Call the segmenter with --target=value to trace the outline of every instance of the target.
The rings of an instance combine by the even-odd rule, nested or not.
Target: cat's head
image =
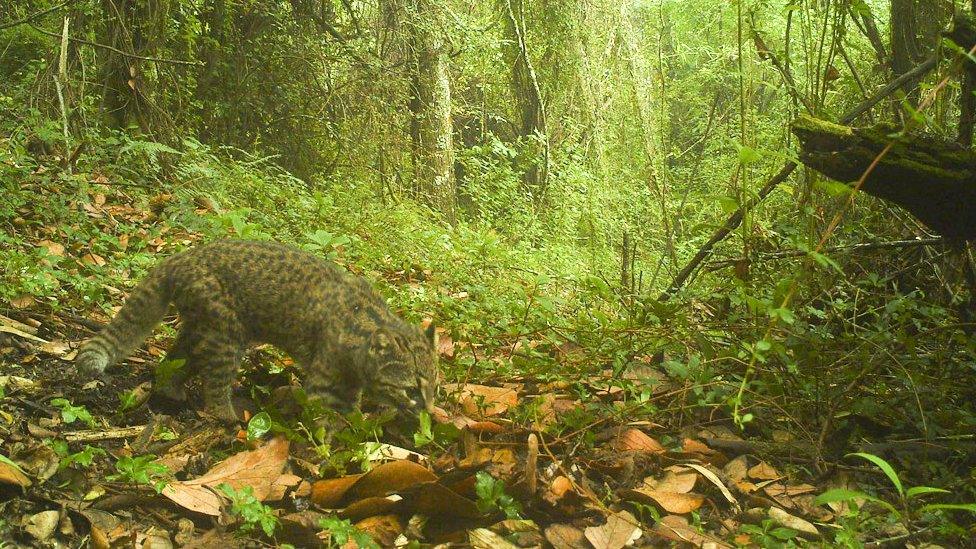
[[[403,410],[416,414],[422,410],[433,411],[440,379],[437,361],[437,334],[433,324],[423,331],[415,326],[405,324],[394,328],[380,328],[372,335],[369,345],[369,358],[375,368],[375,375],[371,383],[365,387],[366,396],[375,404]]]

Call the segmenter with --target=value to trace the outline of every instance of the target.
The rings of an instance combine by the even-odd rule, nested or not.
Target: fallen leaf
[[[393,547],[396,539],[404,529],[398,516],[394,514],[386,514],[367,518],[360,521],[355,524],[358,529],[366,533],[381,547]],[[353,540],[351,549],[357,549],[358,547]],[[349,546],[348,542],[345,546]]]
[[[714,485],[716,486],[733,508],[733,509],[737,514],[740,509],[739,503],[726,486],[722,482],[716,474],[704,466],[692,463],[687,463],[684,465],[697,471]]]
[[[16,296],[9,301],[9,304],[14,308],[18,309],[22,309],[30,307],[36,303],[35,299],[31,295],[24,295]]]
[[[434,481],[438,478],[426,468],[411,461],[401,460],[381,464],[364,475],[350,487],[346,495],[346,500],[353,501],[367,497],[381,496],[426,482]]]
[[[728,478],[734,482],[738,482],[744,480],[748,474],[748,462],[746,456],[742,455],[728,462],[723,468],[723,472]]]
[[[99,255],[93,253],[89,253],[82,256],[82,262],[86,264],[99,266],[100,267],[106,265],[106,260]]]
[[[641,487],[630,490],[624,490],[620,493],[622,498],[632,501],[636,501],[647,504],[656,504],[668,513],[681,514],[685,514],[699,509],[706,499],[700,494],[668,492],[656,490],[645,487]]]
[[[410,496],[408,507],[415,513],[431,517],[453,517],[463,519],[475,519],[480,518],[482,514],[474,501],[464,497],[443,485],[437,482],[430,482],[420,485]]]
[[[353,521],[358,521],[370,517],[394,512],[404,498],[396,494],[388,496],[376,496],[363,498],[353,502],[344,509],[339,512],[340,517]]]
[[[43,240],[37,243],[37,246],[45,248],[48,254],[59,257],[64,257],[65,253],[65,248],[62,244],[48,240]]]
[[[361,445],[365,451],[366,459],[371,462],[379,461],[402,460],[408,460],[420,463],[427,462],[427,457],[421,454],[393,445],[382,443],[368,442]]]
[[[553,545],[554,549],[591,549],[583,531],[573,526],[564,524],[553,524],[545,529],[545,536],[547,541]]]
[[[340,507],[341,502],[351,486],[357,482],[363,475],[359,474],[317,481],[312,484],[311,502],[325,509],[335,509]]]
[[[725,549],[727,548],[731,549],[731,546],[713,537],[702,534],[690,526],[686,518],[676,515],[668,515],[661,518],[655,525],[654,529],[657,534],[667,539],[680,543],[689,544],[694,547],[709,547]]]
[[[640,538],[642,534],[638,521],[632,514],[626,511],[620,511],[607,517],[607,523],[601,526],[587,527],[584,531],[585,538],[590,541],[595,549],[620,549]]]
[[[666,450],[662,445],[639,429],[634,428],[630,428],[620,432],[611,443],[611,447],[615,450],[620,451],[634,451],[654,453],[664,453]]]
[[[47,510],[30,516],[26,521],[24,528],[25,531],[39,541],[44,541],[52,535],[60,521],[60,512],[56,510]]]
[[[764,462],[759,463],[748,470],[748,476],[753,479],[762,480],[775,480],[781,478],[781,475],[771,466]]]
[[[31,485],[31,481],[15,463],[4,456],[0,454],[0,483],[23,487],[27,487]]]
[[[505,387],[496,387],[473,384],[446,384],[444,387],[448,394],[457,393],[463,409],[467,414],[484,417],[499,415],[518,403],[517,389]]]
[[[794,516],[779,508],[775,507],[771,507],[768,511],[768,516],[774,521],[782,526],[789,528],[798,532],[806,537],[819,537],[820,533],[813,524],[801,518]]]
[[[440,356],[447,358],[453,358],[455,354],[455,346],[453,340],[444,327],[436,327],[435,330],[437,334],[437,351]]]
[[[490,549],[494,548],[507,549],[518,549],[518,546],[510,542],[500,535],[485,528],[475,528],[468,532],[470,546],[476,549]]]
[[[250,486],[254,497],[263,502],[271,493],[275,482],[281,474],[288,456],[289,442],[283,437],[277,437],[264,445],[252,451],[240,452],[219,463],[203,476],[189,481],[171,481],[163,489],[162,494],[179,505],[194,511],[219,517],[221,498],[211,489],[225,483],[237,491]]]
[[[644,480],[644,483],[647,488],[664,492],[683,493],[689,493],[694,487],[698,477],[698,473],[693,471],[674,471],[668,470],[661,479],[656,479],[649,477]]]
[[[272,483],[271,490],[265,499],[265,501],[278,501],[282,499],[289,488],[297,486],[302,482],[301,477],[293,474],[286,474],[281,475]]]

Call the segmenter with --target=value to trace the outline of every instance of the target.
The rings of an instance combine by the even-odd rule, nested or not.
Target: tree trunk
[[[939,33],[943,28],[951,12],[951,4],[948,8],[939,0],[891,0],[890,8],[891,20],[891,65],[893,73],[897,77],[907,72],[932,55],[939,41]],[[913,104],[917,104],[918,100],[917,88],[922,77],[904,83],[903,89]]]
[[[418,198],[438,211],[452,224],[456,222],[456,185],[454,175],[454,156],[451,109],[451,94],[447,56],[444,50],[444,43],[433,24],[437,19],[437,4],[430,0],[411,0],[409,17],[411,53],[411,136],[413,144],[415,192]]]
[[[538,80],[530,58],[526,41],[526,31],[523,0],[499,0],[507,41],[504,51],[506,64],[510,67],[512,93],[519,107],[521,124],[520,133],[523,137],[538,139],[541,151],[533,150],[533,161],[524,175],[524,181],[528,191],[537,205],[542,201],[547,187],[549,167],[549,147],[546,129],[545,109]]]
[[[100,49],[101,61],[100,65],[103,105],[109,124],[116,128],[124,128],[131,122],[136,122],[144,132],[151,133],[163,130],[156,122],[167,122],[166,116],[154,116],[153,106],[150,82],[143,76],[142,65],[139,59],[124,56],[107,49]],[[121,51],[144,56],[152,54],[161,38],[169,13],[169,3],[165,1],[144,3],[131,0],[102,0],[103,25],[101,42]]]

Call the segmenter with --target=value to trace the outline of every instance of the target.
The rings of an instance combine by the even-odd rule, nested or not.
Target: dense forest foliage
[[[481,547],[759,546],[972,546],[976,533],[976,261],[968,240],[976,235],[976,159],[971,150],[976,107],[976,25],[970,3],[942,0],[640,1],[222,0],[0,0],[0,537],[6,546],[90,543],[94,546],[352,546],[460,543]],[[232,434],[199,420],[192,403],[175,408],[149,396],[179,321],[171,317],[126,365],[91,383],[78,378],[71,363],[78,346],[111,319],[135,284],[164,257],[220,237],[282,241],[333,261],[378,288],[396,313],[411,323],[437,326],[443,413],[402,431],[382,416],[354,413],[331,439],[308,426],[306,400],[281,393],[300,384],[301,366],[271,347],[250,353],[235,391],[248,420]],[[394,462],[376,457],[379,442],[415,449]],[[398,492],[395,509],[369,500]]]

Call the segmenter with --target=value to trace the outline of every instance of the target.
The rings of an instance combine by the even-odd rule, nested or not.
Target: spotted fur
[[[230,399],[241,356],[249,346],[267,342],[281,349],[305,367],[305,392],[332,408],[343,412],[359,404],[360,399],[413,412],[433,407],[438,380],[435,332],[432,325],[425,331],[398,318],[368,282],[311,253],[277,243],[239,240],[218,240],[172,256],[161,262],[131,293],[121,310],[106,328],[82,346],[75,360],[79,370],[95,375],[125,357],[147,337],[174,303],[183,324],[167,358],[185,359],[185,368],[162,392],[177,399],[183,396],[183,385],[189,376],[201,375],[206,412],[225,421],[237,420]]]

